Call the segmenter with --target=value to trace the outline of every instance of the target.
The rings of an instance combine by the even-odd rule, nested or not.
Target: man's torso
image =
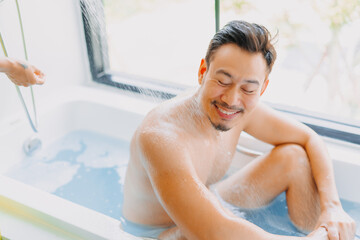
[[[179,126],[182,122],[171,121],[177,116],[166,117],[165,124],[157,124],[163,120],[160,116],[167,111],[154,109],[145,119],[143,123],[138,129],[133,138],[131,143],[130,154],[130,159],[125,182],[123,214],[129,220],[137,223],[149,225],[172,225],[173,223],[156,196],[141,159],[143,156],[139,150],[138,136],[145,129],[149,127],[156,131],[166,131],[173,132],[179,139],[180,145],[184,147],[184,151],[187,151],[191,157],[191,162],[198,177],[204,185],[208,187],[223,178],[227,171],[230,165],[235,152],[238,139],[242,130],[241,125],[226,132],[219,132],[218,136],[214,137],[208,137],[203,135],[195,130],[187,127]],[[174,107],[175,110],[182,107]],[[181,119],[186,122],[186,118]]]

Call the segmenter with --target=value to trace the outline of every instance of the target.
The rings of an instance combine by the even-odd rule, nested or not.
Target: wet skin
[[[343,219],[345,232],[350,240],[355,224],[342,210],[335,187],[331,163],[321,139],[311,130],[298,122],[288,119],[258,102],[268,83],[266,62],[260,53],[249,53],[232,44],[228,44],[219,48],[214,55],[208,67],[203,59],[198,74],[200,87],[195,91],[165,102],[154,109],[148,114],[133,136],[130,150],[131,154],[125,181],[123,214],[128,220],[143,224],[162,226],[177,226],[163,234],[161,238],[178,235],[180,239],[238,239],[240,235],[242,239],[298,239],[298,238],[275,236],[242,219],[237,218],[223,207],[208,188],[214,183],[224,200],[243,207],[257,207],[266,204],[283,191],[287,192],[290,218],[300,227],[309,230],[320,226],[317,220],[323,215],[322,223],[337,224],[327,220],[325,215],[332,209]],[[274,145],[274,149],[224,181],[220,181],[228,169],[234,157],[237,143],[242,130],[261,140]],[[307,239],[327,239],[323,227]]]

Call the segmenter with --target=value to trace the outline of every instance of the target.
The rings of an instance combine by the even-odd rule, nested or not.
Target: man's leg
[[[182,234],[179,227],[175,226],[176,227],[171,228],[167,230],[166,230],[159,235],[158,239],[163,240],[187,240]]]
[[[254,208],[266,205],[282,192],[286,190],[286,195],[289,214],[291,219],[296,226],[303,230],[309,231],[313,230],[320,214],[319,196],[317,190],[312,174],[311,169],[307,155],[305,151],[301,146],[293,144],[285,144],[276,147],[269,153],[256,159],[234,174],[217,184],[216,188],[221,197],[226,201],[234,205],[246,208]]]

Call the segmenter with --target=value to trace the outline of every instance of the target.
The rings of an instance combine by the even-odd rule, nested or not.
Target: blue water
[[[126,169],[129,158],[129,142],[97,133],[88,131],[75,131],[69,133],[48,146],[47,148],[37,152],[32,156],[24,158],[21,163],[13,167],[6,175],[10,177],[54,194],[58,196],[117,219],[121,219],[121,209],[123,202],[123,187]],[[244,218],[257,225],[269,232],[276,234],[298,236],[304,236],[292,224],[288,216],[285,194],[281,194],[268,206],[260,209],[252,210],[243,210],[239,208],[230,207],[237,216]],[[360,227],[360,203],[356,203],[348,201],[342,200],[343,207],[354,219]],[[360,235],[359,229],[356,235]]]
[[[129,142],[119,139],[87,131],[74,131],[57,140],[46,148],[36,152],[34,156],[27,157],[18,165],[11,169],[6,175],[10,177],[41,189],[109,216],[119,220],[121,216],[121,211],[124,179],[129,156]]]

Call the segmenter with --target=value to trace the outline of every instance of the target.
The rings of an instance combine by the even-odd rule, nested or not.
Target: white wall
[[[41,86],[35,86],[34,89],[37,101],[46,101],[46,96],[50,95],[55,92],[59,92],[64,87],[71,85],[78,85],[83,84],[90,80],[90,76],[84,35],[80,10],[79,0],[19,0],[22,16],[29,61],[40,68],[47,76],[47,81],[45,85]],[[19,27],[17,20],[15,0],[4,0],[0,5],[0,30],[4,31],[3,36],[8,32],[7,46],[9,54],[17,55],[13,45],[16,45],[17,51],[22,50],[20,34],[14,36],[10,33],[18,33]],[[8,121],[16,116],[25,117],[22,109],[14,86],[10,81],[6,79],[4,74],[0,74],[0,123]],[[24,88],[24,95],[29,96],[30,88]],[[29,106],[31,102],[28,96],[26,100]]]

